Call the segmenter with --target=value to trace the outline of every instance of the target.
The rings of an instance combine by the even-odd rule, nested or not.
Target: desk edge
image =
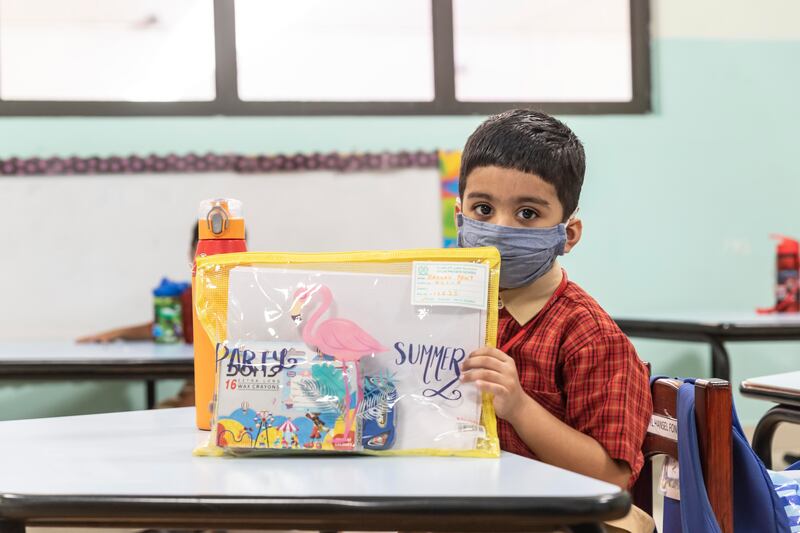
[[[307,497],[299,498],[192,496],[126,496],[84,495],[54,496],[50,495],[0,494],[0,518],[25,522],[56,524],[94,523],[119,524],[159,523],[161,519],[170,524],[180,523],[187,525],[223,519],[229,525],[251,525],[256,521],[266,521],[272,524],[298,524],[298,516],[303,518],[302,526],[336,524],[361,525],[364,520],[402,517],[403,527],[450,523],[455,519],[475,520],[481,517],[533,524],[564,525],[611,520],[625,516],[631,507],[631,497],[627,491],[591,497],[510,497],[399,497]],[[309,516],[320,516],[320,522],[306,523]],[[155,521],[141,520],[146,516],[153,516]]]

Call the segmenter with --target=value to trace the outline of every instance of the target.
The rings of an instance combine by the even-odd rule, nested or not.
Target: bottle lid
[[[191,284],[186,282],[180,282],[172,281],[165,277],[161,281],[158,287],[153,290],[153,296],[160,297],[172,297],[179,296],[191,286]]]
[[[200,203],[198,214],[198,222],[199,236],[201,240],[212,239],[244,239],[244,223],[242,205],[240,200],[219,198],[205,200]]]
[[[777,249],[777,254],[792,254],[797,255],[800,251],[800,242],[793,238],[778,234],[771,234],[770,236],[771,238],[779,241]]]

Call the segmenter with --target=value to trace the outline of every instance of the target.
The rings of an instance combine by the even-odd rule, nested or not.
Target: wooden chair
[[[731,439],[732,409],[731,388],[729,382],[718,379],[697,380],[695,384],[696,419],[699,443],[699,451],[706,488],[711,506],[723,533],[733,533],[732,443]],[[643,447],[645,464],[632,491],[635,505],[652,515],[652,456],[666,455],[678,460],[677,441],[648,431]],[[673,419],[677,416],[677,392],[682,382],[671,379],[659,379],[652,385],[653,414]]]

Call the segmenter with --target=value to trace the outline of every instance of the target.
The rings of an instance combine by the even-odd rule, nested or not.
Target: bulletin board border
[[[409,151],[350,153],[308,153],[265,155],[227,154],[208,153],[204,154],[129,155],[125,156],[57,157],[42,158],[38,157],[22,158],[13,157],[0,160],[0,177],[29,176],[166,174],[229,173],[244,174],[322,171],[350,172],[367,171],[383,171],[416,168],[437,168],[439,164],[438,150]]]

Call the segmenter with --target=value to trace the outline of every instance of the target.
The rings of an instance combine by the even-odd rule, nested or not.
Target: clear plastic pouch
[[[499,455],[496,421],[490,396],[481,394],[473,384],[460,382],[460,365],[473,350],[485,345],[494,346],[497,332],[497,305],[500,258],[495,248],[310,254],[236,253],[198,259],[195,301],[198,318],[215,347],[217,371],[211,439],[199,454],[220,454],[345,452],[495,457]]]

